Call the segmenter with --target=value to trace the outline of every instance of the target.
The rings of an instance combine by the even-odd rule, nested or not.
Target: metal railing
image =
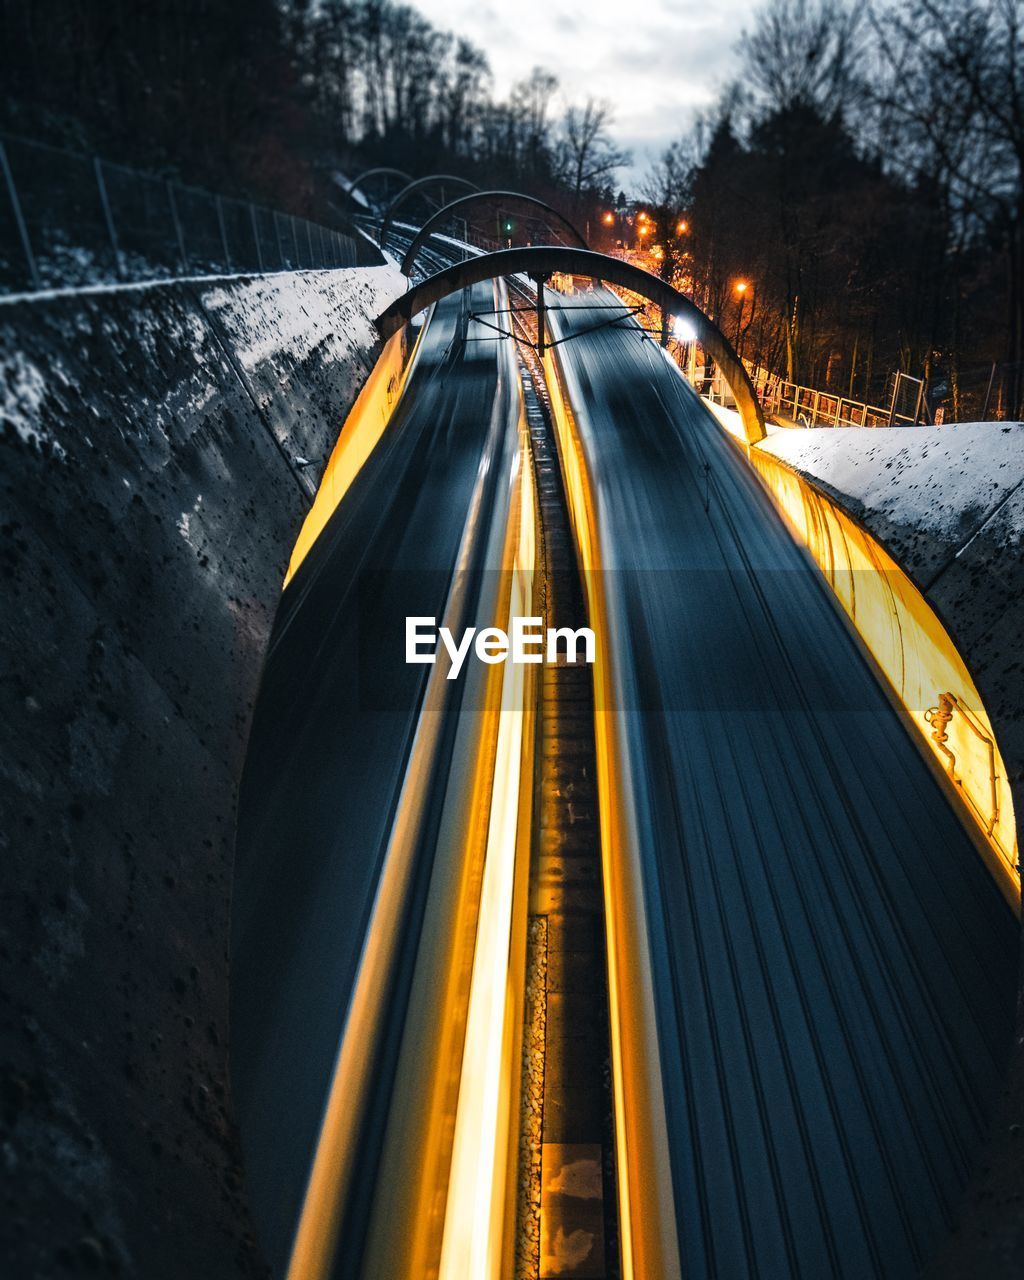
[[[221,196],[83,154],[0,134],[0,294],[178,277],[359,266],[379,261],[372,246],[358,237],[243,200]]]
[[[924,399],[924,382],[899,372],[894,376],[892,397],[888,407],[876,406],[836,394],[789,382],[769,374],[764,369],[752,369],[751,375],[766,415],[775,418],[785,418],[800,426],[861,427],[890,427],[898,424],[913,425],[920,424]]]

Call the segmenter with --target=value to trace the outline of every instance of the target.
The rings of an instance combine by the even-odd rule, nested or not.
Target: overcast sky
[[[686,128],[696,109],[710,102],[731,71],[732,45],[757,5],[753,0],[593,0],[588,4],[572,0],[412,0],[435,25],[466,36],[487,53],[494,75],[496,96],[504,97],[512,83],[540,64],[558,75],[565,96],[580,101],[589,94],[610,99],[615,105],[617,141],[634,152],[633,172],[622,177],[640,177],[665,144]]]

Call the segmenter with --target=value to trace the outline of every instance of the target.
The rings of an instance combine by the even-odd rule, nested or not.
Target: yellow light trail
[[[645,908],[639,870],[638,841],[631,817],[629,763],[616,710],[614,674],[610,661],[614,642],[605,584],[596,498],[575,421],[562,388],[557,353],[549,349],[544,358],[545,380],[548,388],[571,521],[577,543],[590,624],[597,638],[595,668],[595,740],[604,888],[612,1087],[622,1280],[680,1280],[680,1268],[660,1066]]]
[[[514,923],[518,874],[517,855],[523,844],[519,830],[523,788],[524,729],[528,691],[527,666],[506,662],[504,667],[485,859],[439,1271],[439,1280],[495,1280],[503,1274],[508,1235],[507,1211],[518,1062],[516,1002],[521,975],[515,972]],[[519,516],[508,606],[508,618],[531,614],[536,550],[535,536],[536,502],[532,470],[524,440],[519,456]]]
[[[339,1245],[343,1208],[358,1171],[358,1132],[366,1102],[374,1086],[373,1068],[381,1031],[381,992],[386,990],[399,945],[402,917],[414,864],[417,842],[434,780],[432,766],[442,731],[447,693],[444,663],[438,663],[431,671],[364,944],[344,1031],[328,1090],[322,1124],[297,1226],[286,1280],[327,1280]],[[482,513],[488,466],[482,460],[468,512],[445,616],[455,620],[463,615],[470,576],[467,572]]]
[[[951,792],[966,809],[967,828],[1009,904],[1019,912],[1021,896],[1015,817],[1011,789],[994,730],[980,693],[953,640],[918,587],[872,535],[825,494],[772,454],[738,441],[797,539],[807,548],[878,669],[896,707],[910,723],[951,784]],[[950,697],[954,708],[941,737],[935,730],[936,712]],[[726,412],[716,407],[715,413],[736,439]]]
[[[283,587],[287,586],[328,522],[356,476],[381,438],[400,399],[419,350],[419,343],[428,326],[424,323],[410,353],[408,349],[408,329],[404,327],[388,341],[347,416],[323,475],[312,506],[307,514],[292,552]]]

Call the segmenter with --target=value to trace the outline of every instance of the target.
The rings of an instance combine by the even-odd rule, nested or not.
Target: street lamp
[[[740,279],[734,283],[734,290],[739,299],[739,306],[737,316],[736,334],[735,345],[739,354],[742,334],[741,329],[744,305],[746,296],[749,289],[749,285],[747,281]]]
[[[686,219],[680,219],[677,224],[676,229],[677,236],[681,236],[687,233],[689,229],[689,225]]]

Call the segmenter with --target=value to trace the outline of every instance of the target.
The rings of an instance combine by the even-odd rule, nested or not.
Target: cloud
[[[575,3],[552,4],[550,0],[507,0],[507,4],[481,3],[477,0],[412,0],[416,7],[437,25],[466,36],[485,51],[493,69],[495,94],[505,96],[512,84],[540,64],[558,76],[565,99],[578,101],[590,95],[611,100],[616,112],[615,141],[634,150],[633,181],[645,172],[652,157],[690,125],[697,110],[710,103],[733,71],[735,40],[754,12],[758,0],[646,0],[641,11],[623,10],[621,6]]]

